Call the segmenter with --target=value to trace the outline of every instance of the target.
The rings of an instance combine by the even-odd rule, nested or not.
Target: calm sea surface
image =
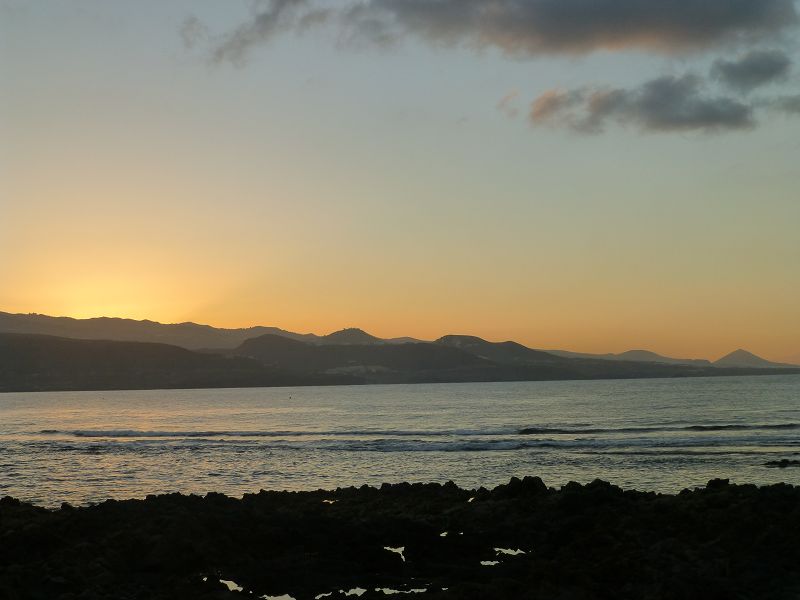
[[[0,394],[0,496],[9,495],[52,507],[66,501],[77,504],[171,492],[198,493],[217,491],[236,496],[263,488],[299,490],[405,481],[425,482],[453,480],[464,487],[494,486],[514,476],[539,475],[551,487],[573,480],[587,482],[599,477],[624,487],[670,492],[701,485],[715,476],[759,485],[784,481],[800,486],[800,468],[776,469],[764,466],[769,460],[800,459],[800,376],[615,381],[373,386],[318,388],[38,393]]]

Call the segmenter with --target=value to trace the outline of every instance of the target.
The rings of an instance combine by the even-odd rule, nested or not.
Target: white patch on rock
[[[233,592],[235,591],[240,592],[244,591],[243,588],[234,582],[229,580],[224,580],[220,579],[219,581],[228,588],[229,591]]]
[[[526,552],[520,549],[514,549],[494,548],[495,551],[499,556],[500,554],[514,556],[526,554]]]

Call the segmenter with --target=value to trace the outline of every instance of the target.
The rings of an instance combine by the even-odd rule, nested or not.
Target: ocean
[[[800,375],[756,377],[282,388],[34,393],[0,394],[0,497],[7,495],[52,508],[66,502],[76,505],[174,492],[202,494],[212,491],[236,496],[261,490],[308,490],[390,482],[454,482],[463,487],[492,487],[513,477],[538,476],[555,488],[571,481],[586,483],[600,477],[624,488],[670,493],[702,485],[714,477],[761,485],[782,482],[800,485],[800,468],[767,468],[769,461],[800,458]]]

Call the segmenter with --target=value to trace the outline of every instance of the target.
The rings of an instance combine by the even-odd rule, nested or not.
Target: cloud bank
[[[315,8],[306,0],[269,0],[261,10],[256,11],[252,19],[246,22],[229,34],[215,47],[212,59],[217,62],[228,61],[237,64],[241,64],[253,48],[267,42],[274,36],[285,32],[302,30],[327,21],[331,13],[330,9]]]
[[[743,92],[749,92],[758,87],[787,78],[791,69],[792,61],[786,53],[778,50],[754,50],[735,61],[717,60],[712,68],[712,77],[722,82],[730,88]]]
[[[254,48],[284,33],[300,33],[324,26],[332,27],[343,41],[385,47],[413,37],[435,46],[497,49],[508,56],[521,57],[586,54],[603,50],[644,50],[667,54],[724,47],[746,49],[738,58],[715,60],[706,79],[693,75],[658,77],[630,89],[599,86],[547,91],[533,101],[528,120],[535,126],[560,127],[583,133],[602,133],[610,123],[632,126],[646,132],[716,132],[754,128],[757,108],[800,116],[800,96],[786,94],[750,101],[744,98],[758,88],[787,80],[793,64],[790,56],[781,50],[756,49],[764,39],[774,44],[785,30],[800,25],[795,0],[340,0],[335,3],[321,0],[261,0],[249,20],[216,40],[212,50],[212,61],[242,64]],[[189,19],[181,32],[188,47],[207,34],[202,23]],[[517,91],[499,100],[497,109],[511,118],[518,116]],[[710,91],[715,82],[722,91]]]
[[[655,78],[634,89],[617,89],[605,87],[586,87],[570,90],[551,89],[542,94],[532,102],[529,118],[532,125],[565,128],[580,133],[592,134],[604,131],[609,122],[635,127],[644,132],[715,132],[748,129],[756,125],[756,110],[764,109],[791,115],[800,115],[800,95],[787,95],[748,100],[743,98],[757,88],[788,79],[793,62],[786,53],[778,50],[752,50],[736,60],[717,59],[713,64],[707,79],[693,74]],[[709,91],[710,83],[716,81],[739,95],[732,96]]]
[[[565,127],[581,133],[601,133],[610,121],[630,125],[647,132],[695,131],[708,132],[751,128],[755,124],[753,107],[729,97],[709,95],[705,92],[702,79],[692,74],[679,77],[663,77],[652,80],[634,89],[610,89],[586,88],[568,91],[552,90],[543,94],[533,102],[530,115],[531,124],[538,126]]]
[[[341,28],[346,37],[382,44],[397,42],[407,37],[416,37],[436,45],[498,48],[509,55],[530,56],[545,54],[579,54],[605,49],[639,48],[663,52],[706,47],[723,41],[764,38],[799,22],[794,0],[366,0],[341,4],[334,8],[304,0],[270,0],[251,20],[227,36],[214,53],[218,60],[241,61],[253,47],[268,41],[277,33],[330,23]]]

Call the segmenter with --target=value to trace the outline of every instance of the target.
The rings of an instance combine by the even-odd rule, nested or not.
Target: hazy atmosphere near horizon
[[[211,1],[0,1],[0,180],[0,311],[76,316],[114,316],[230,327],[273,325],[294,331],[324,333],[354,325],[382,337],[411,336],[430,340],[451,332],[585,352],[617,352],[642,347],[672,356],[715,358],[741,347],[775,361],[800,363],[800,200],[800,79],[797,6],[792,0],[652,2],[597,0],[589,17],[582,2],[341,0]]]

